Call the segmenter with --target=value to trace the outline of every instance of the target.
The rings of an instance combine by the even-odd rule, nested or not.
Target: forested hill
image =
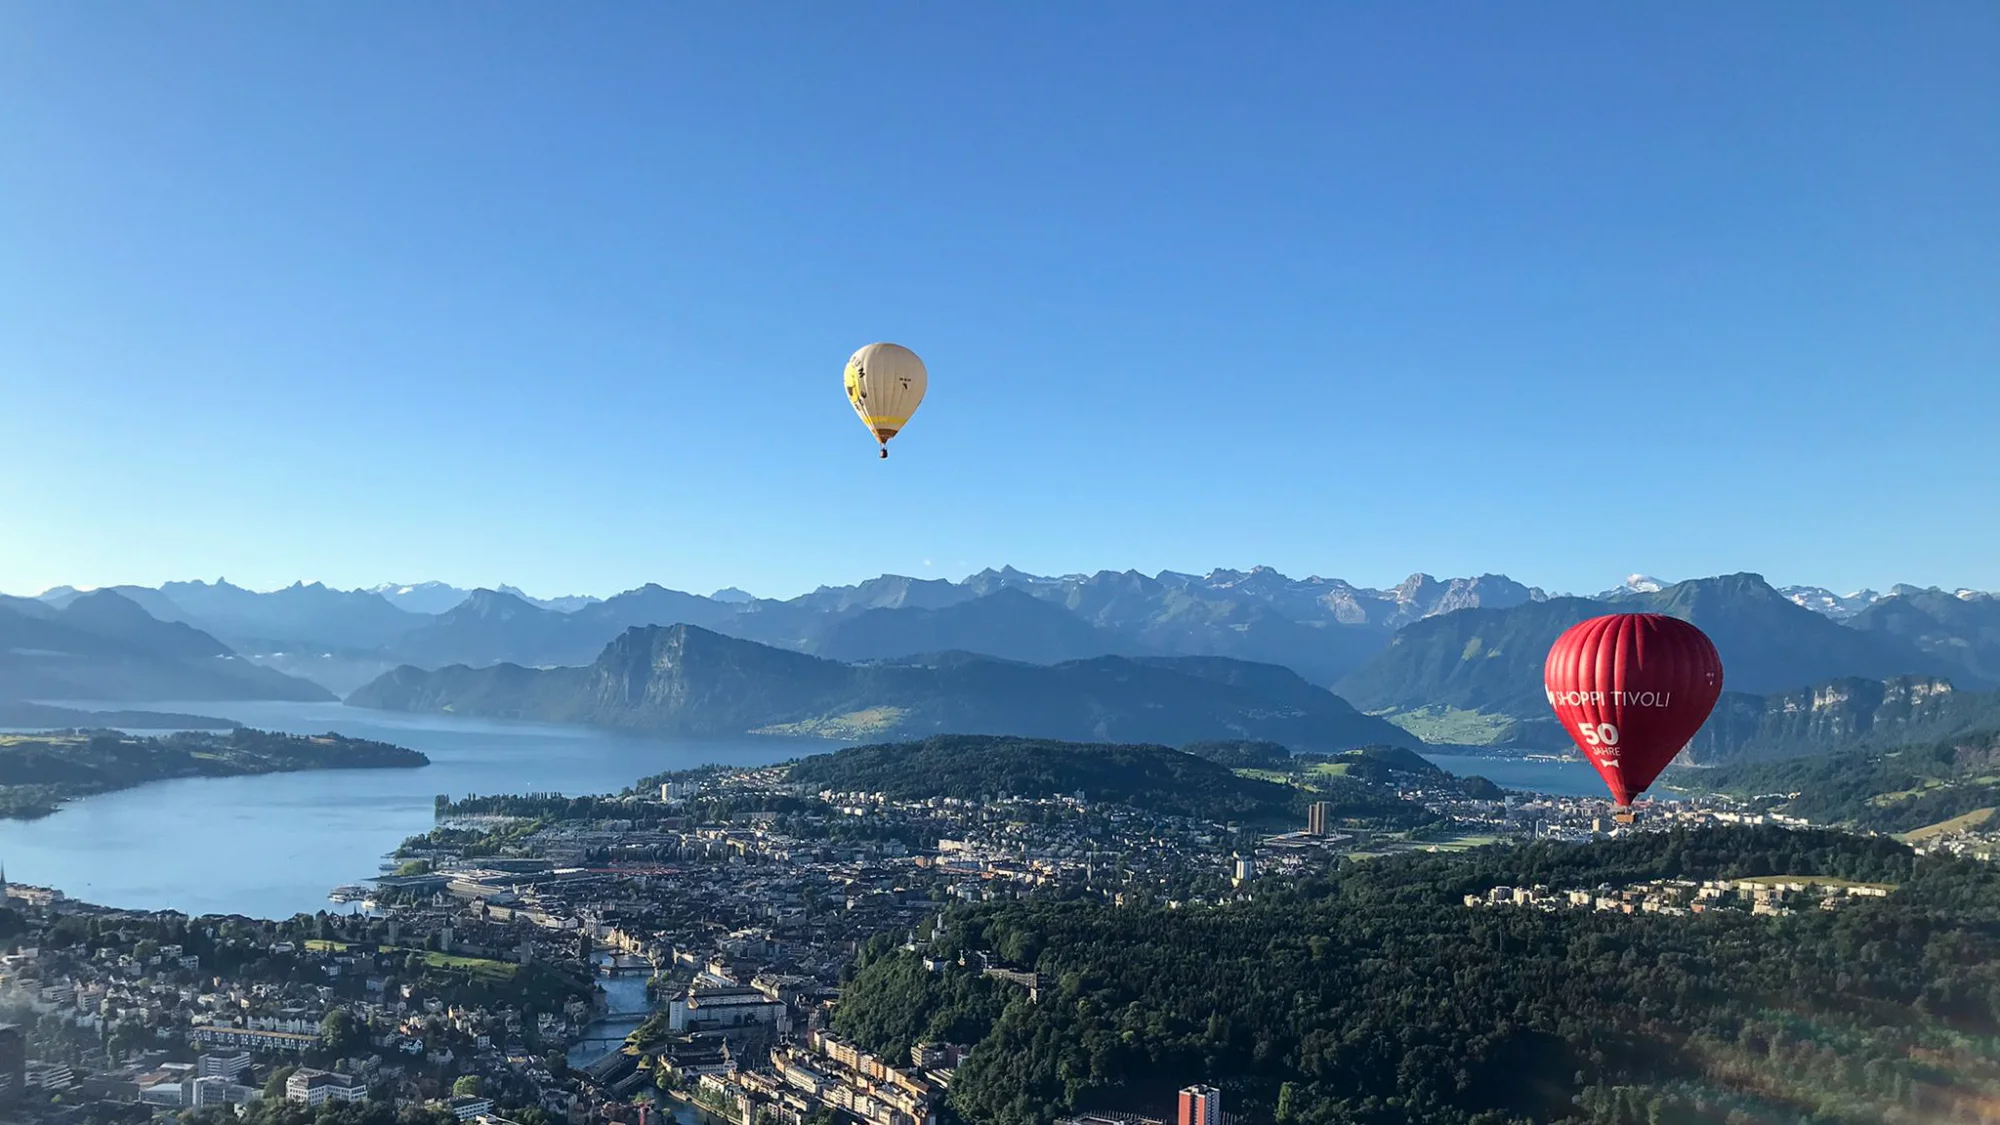
[[[1089,801],[1127,804],[1158,813],[1257,823],[1290,823],[1303,815],[1299,791],[1288,785],[1238,775],[1225,766],[1163,746],[1071,743],[1021,738],[982,736],[935,736],[921,741],[856,747],[800,760],[789,767],[787,780],[819,790],[881,793],[897,799],[1083,796]]]
[[[1252,903],[1162,910],[1069,902],[1020,902],[956,908],[929,952],[990,951],[997,962],[1041,974],[1041,998],[956,968],[927,973],[916,956],[877,942],[835,1009],[836,1030],[891,1058],[923,1038],[976,1043],[949,1089],[950,1104],[971,1125],[1025,1125],[1078,1109],[1170,1113],[1175,1089],[1198,1080],[1220,1086],[1233,1113],[1286,1125],[1453,1125],[1573,1122],[1613,1125],[1779,1122],[1818,1125],[1977,1120],[2000,1094],[2000,1059],[1974,1046],[2000,1033],[2000,873],[1983,864],[1914,855],[1891,840],[1773,829],[1711,830],[1640,836],[1587,846],[1541,844],[1455,856],[1417,855],[1352,863],[1324,881],[1262,891]],[[1648,878],[1774,875],[1842,876],[1901,884],[1891,896],[1773,918],[1738,911],[1676,916],[1462,905],[1461,895],[1503,884],[1587,888]]]
[[[1674,784],[1746,798],[1766,797],[1772,807],[1823,824],[1846,824],[1874,831],[1909,833],[1968,815],[1988,819],[2000,808],[2000,727],[1929,742],[1881,750],[1867,750],[1675,773]]]
[[[388,710],[437,711],[619,726],[682,735],[806,735],[849,740],[965,733],[1122,742],[1176,742],[1199,738],[1266,737],[1304,748],[1337,750],[1368,743],[1419,745],[1419,740],[1283,668],[1216,657],[1131,659],[1114,655],[1044,667],[956,652],[879,663],[845,664],[725,636],[688,625],[630,629],[616,638],[588,668],[398,668],[351,694],[348,704]]]
[[[195,714],[124,709],[116,710],[86,710],[20,701],[0,701],[0,727],[30,728],[39,730],[58,729],[120,729],[165,731],[182,730],[227,731],[244,725],[234,720]]]
[[[427,765],[430,759],[418,751],[378,742],[335,735],[302,736],[240,728],[224,733],[181,733],[158,737],[133,737],[114,731],[72,731],[22,735],[0,734],[0,817],[28,818],[46,815],[70,797],[128,788],[154,781],[193,776],[223,776],[322,769],[409,768]]]

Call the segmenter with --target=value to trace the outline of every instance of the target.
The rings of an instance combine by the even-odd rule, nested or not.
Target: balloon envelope
[[[893,343],[874,343],[857,350],[846,364],[843,382],[850,404],[867,428],[883,446],[905,426],[921,402],[927,389],[927,371],[921,359],[909,349]]]
[[[1626,806],[1650,785],[1700,728],[1717,702],[1722,686],[1722,665],[1715,647],[1697,627],[1676,618],[1655,614],[1614,614],[1585,621],[1567,630],[1552,646],[1545,664],[1545,685],[1550,705],[1581,751],[1605,781],[1617,805]]]

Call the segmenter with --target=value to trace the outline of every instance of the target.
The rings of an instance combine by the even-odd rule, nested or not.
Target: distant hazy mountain
[[[1657,606],[1669,592],[1723,579],[1671,586],[1639,573],[1593,599],[1556,598],[1501,575],[1440,579],[1419,573],[1386,590],[1315,576],[1296,580],[1268,567],[1148,575],[1135,571],[1041,576],[1002,566],[954,582],[889,574],[788,599],[758,599],[733,586],[704,597],[649,584],[602,601],[582,596],[536,600],[511,587],[469,592],[436,582],[344,592],[311,583],[259,594],[219,581],[116,588],[161,620],[186,621],[257,662],[347,691],[394,666],[584,665],[629,627],[686,624],[792,651],[838,659],[879,661],[946,649],[1044,663],[1097,655],[1220,656],[1287,667],[1317,685],[1336,685],[1440,739],[1464,742],[1523,736],[1538,720],[1539,654],[1523,655],[1581,615]],[[1731,689],[1749,681],[1776,691],[1845,674],[1882,677],[1908,673],[1951,675],[1969,689],[2000,680],[1990,596],[1896,587],[1887,598],[1865,591],[1838,596],[1816,587],[1771,588],[1757,580],[1758,595],[1716,618],[1725,632],[1738,617],[1751,622],[1727,645]],[[1460,711],[1504,717],[1503,723],[1454,727]],[[60,587],[40,599],[59,608],[79,595]],[[1504,616],[1436,624],[1465,610]],[[1431,729],[1409,714],[1421,706],[1444,724]],[[1475,641],[1486,655],[1474,663],[1461,655]],[[1778,602],[1813,612],[1810,619],[1779,611]]]
[[[1154,590],[1177,590],[1208,601],[1261,604],[1298,623],[1394,628],[1413,620],[1471,606],[1510,606],[1544,598],[1544,592],[1495,574],[1441,581],[1420,573],[1387,590],[1358,587],[1339,579],[1313,577],[1294,579],[1261,565],[1246,571],[1219,569],[1200,576],[1164,571],[1150,578],[1136,571],[1110,572],[1049,578],[1025,574],[1012,568],[982,571],[959,584],[978,593],[1009,585],[1077,608],[1089,604],[1091,613],[1121,616],[1092,591],[1111,589],[1126,595],[1154,596]],[[1134,614],[1128,601],[1123,616]]]
[[[1146,649],[1172,654],[1219,655],[1283,665],[1318,683],[1330,683],[1378,651],[1401,624],[1468,606],[1525,604],[1546,597],[1541,591],[1495,575],[1441,582],[1419,573],[1388,592],[1358,587],[1338,579],[1293,579],[1264,566],[1245,571],[1218,570],[1202,576],[1165,572],[1151,578],[1136,571],[1044,578],[1009,569],[982,571],[959,585],[980,594],[1011,587],[1062,605],[1089,623],[1122,634]]]
[[[531,666],[585,663],[601,650],[606,633],[572,616],[536,606],[515,595],[484,589],[471,592],[462,602],[396,639],[384,655],[395,662],[430,667],[458,664],[478,666],[507,662]]]
[[[459,605],[472,592],[442,582],[429,581],[406,585],[391,583],[369,588],[368,592],[377,594],[398,608],[414,614],[431,615],[441,614]]]
[[[1820,587],[1793,585],[1777,587],[1779,593],[1795,604],[1835,620],[1846,620],[1867,607],[1881,596],[1871,590],[1861,590],[1842,596]],[[1597,596],[1601,600],[1619,600],[1634,596],[1656,593],[1672,584],[1644,574],[1632,574],[1618,586]]]
[[[510,585],[502,585],[498,588],[499,592],[510,594],[538,607],[559,612],[570,613],[605,600],[591,595],[568,595],[551,598],[536,598]]]
[[[200,581],[163,583],[158,592],[180,612],[171,619],[185,621],[243,650],[254,651],[271,643],[299,643],[337,648],[375,648],[418,626],[426,619],[396,607],[378,594],[366,591],[337,591],[319,583],[299,583],[271,592],[253,592],[219,579],[213,584]]]
[[[330,700],[335,697],[320,686],[264,668],[242,658],[212,636],[182,622],[164,622],[153,617],[136,601],[110,589],[65,598],[60,606],[24,599],[0,600],[0,699],[81,699],[115,701],[194,700]]]
[[[691,735],[721,735],[757,732],[852,738],[955,732],[1091,740],[1180,742],[1207,738],[1267,738],[1300,748],[1339,748],[1376,742],[1410,745],[1415,740],[1387,723],[1359,714],[1342,700],[1283,669],[1214,658],[1187,660],[1104,657],[1043,667],[959,653],[884,664],[844,664],[728,637],[693,626],[634,628],[617,637],[588,667],[535,670],[505,665],[492,668],[398,669],[352,694],[352,706],[575,721]]]
[[[1851,623],[1854,618],[1886,598],[1909,593],[1929,593],[1965,599],[1990,598],[1994,595],[1963,589],[1948,593],[1932,588],[1927,590],[1905,585],[1893,586],[1887,595],[1866,588],[1843,594],[1836,593],[1824,587],[1808,585],[1786,585],[1778,588],[1779,593],[1796,604],[1834,620]]]
[[[984,591],[972,589],[969,583],[961,585],[942,579],[920,579],[897,575],[883,575],[852,586],[821,587],[786,603],[815,613],[837,615],[870,609],[892,608],[937,609],[969,599]]]
[[[1670,584],[1652,576],[1636,573],[1629,576],[1617,586],[1599,595],[1598,600],[1610,601],[1656,593],[1665,588]]]
[[[1818,586],[1787,586],[1779,588],[1780,593],[1796,604],[1836,620],[1845,621],[1866,609],[1882,597],[1874,591],[1865,589],[1841,596]]]
[[[168,582],[159,588],[120,586],[104,588],[135,603],[157,620],[186,623],[248,654],[293,644],[326,648],[376,648],[425,620],[397,608],[372,591],[336,591],[318,583],[297,583],[280,591],[253,592],[220,579],[215,582]],[[65,586],[46,591],[39,599],[60,609],[81,596],[75,588]]]
[[[1713,714],[1689,746],[1686,759],[1696,764],[1709,765],[1833,752],[1864,747],[1886,747],[1950,737],[1974,729],[2000,728],[2000,692],[1958,691],[1949,680],[1934,677],[1908,676],[1882,680],[1847,678],[1765,696],[1726,691]]]
[[[1909,674],[1949,674],[1949,663],[1898,637],[1850,629],[1791,602],[1756,575],[1740,574],[1684,582],[1650,593],[1633,593],[1615,602],[1566,597],[1502,610],[1474,609],[1429,618],[1404,627],[1380,654],[1335,686],[1345,696],[1368,711],[1444,708],[1539,720],[1549,715],[1542,687],[1542,666],[1551,643],[1570,625],[1606,612],[1660,612],[1687,619],[1707,632],[1722,655],[1727,690],[1764,694],[1847,676],[1882,679]]]
[[[160,591],[149,587],[121,585],[90,591],[83,591],[71,586],[59,586],[44,592],[38,599],[59,609],[64,608],[87,593],[105,591],[116,593],[137,604],[155,619],[163,621],[179,621],[184,619],[184,612]]]
[[[1327,578],[1292,579],[1268,567],[1191,574],[1116,572],[1042,578],[1009,567],[981,572],[959,582],[887,574],[852,586],[828,586],[789,600],[759,599],[732,587],[705,598],[650,584],[601,601],[583,596],[535,600],[512,587],[468,592],[437,581],[340,592],[312,582],[262,594],[219,581],[119,588],[162,620],[185,621],[224,640],[253,660],[347,689],[387,666],[516,663],[531,666],[582,665],[627,627],[688,624],[795,651],[856,659],[883,659],[948,648],[1012,658],[1054,659],[1099,654],[1219,655],[1283,665],[1320,684],[1330,684],[1378,651],[1397,627],[1464,607],[1514,606],[1542,599],[1543,592],[1497,575],[1440,580],[1418,573],[1392,589],[1377,590]],[[1040,606],[1014,601],[1018,614],[995,613],[987,606],[946,613],[1003,590],[1032,595]],[[63,587],[43,595],[48,604],[65,605],[77,592]]]
[[[1847,624],[1857,630],[1899,637],[1947,661],[1957,669],[1957,677],[1979,683],[2000,683],[2000,596],[1966,590],[1951,592],[1901,585],[1849,619]]]
[[[431,616],[442,614],[462,604],[473,591],[437,581],[408,584],[389,583],[369,588],[364,592],[378,595],[396,607],[410,613]],[[499,592],[509,594],[537,607],[562,612],[571,612],[603,600],[591,595],[569,595],[550,598],[536,598],[513,586],[503,584],[497,588]]]
[[[605,632],[606,639],[634,626],[683,623],[711,627],[736,617],[741,611],[738,607],[650,583],[579,609],[571,616]]]
[[[532,666],[580,664],[628,627],[685,623],[791,650],[848,659],[883,659],[948,648],[1012,658],[1064,658],[1105,653],[1226,656],[1287,666],[1317,683],[1328,684],[1380,649],[1394,629],[1405,622],[1467,606],[1526,604],[1545,595],[1500,575],[1440,581],[1417,574],[1393,590],[1375,591],[1334,579],[1295,580],[1261,566],[1248,571],[1216,571],[1204,576],[1105,572],[1049,578],[1005,568],[980,572],[961,582],[886,575],[851,586],[824,587],[791,600],[756,599],[733,589],[705,598],[650,585],[574,611],[561,621],[542,616],[528,600],[465,602],[383,648],[384,659],[427,667],[458,663],[476,666],[506,661]],[[1042,607],[1014,600],[1015,615],[966,606],[1001,591],[1032,595]]]
[[[1060,606],[1015,588],[1004,588],[987,595],[940,608],[872,608],[835,622],[814,647],[816,654],[840,661],[870,661],[903,657],[918,653],[960,650],[1029,663],[1050,664],[1105,655],[1142,653],[1145,648],[1118,632],[1093,625]]]

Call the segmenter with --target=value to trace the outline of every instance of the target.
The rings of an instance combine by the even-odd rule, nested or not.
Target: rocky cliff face
[[[760,726],[795,722],[827,712],[851,686],[851,670],[844,664],[724,636],[696,627],[678,625],[664,628],[633,628],[617,637],[585,672],[574,718],[604,725],[633,726],[684,734],[740,733]]]
[[[1946,679],[1929,676],[1903,676],[1884,680],[1841,678],[1808,688],[1762,696],[1726,692],[1713,715],[1689,746],[1689,759],[1696,764],[1710,764],[1834,751],[1865,745],[1883,746],[1944,737],[1988,721],[2000,721],[2000,698],[1991,693],[1962,692]]]
[[[1412,737],[1283,668],[1215,657],[1134,659],[1112,656],[1041,666],[954,652],[894,663],[849,665],[678,625],[628,630],[586,668],[450,667],[433,672],[401,667],[353,693],[350,704],[392,710],[439,711],[572,721],[688,735],[724,735],[760,732],[852,738],[946,732],[1173,743],[1208,738],[1267,738],[1305,749],[1338,749],[1376,743],[1413,745]]]

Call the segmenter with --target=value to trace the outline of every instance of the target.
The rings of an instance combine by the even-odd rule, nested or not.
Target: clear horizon
[[[340,591],[378,592],[385,589],[414,587],[436,583],[468,591],[508,587],[534,599],[553,600],[568,597],[592,597],[601,600],[637,589],[650,584],[685,593],[708,596],[733,588],[762,600],[787,600],[809,593],[818,588],[852,586],[875,578],[890,577],[937,579],[960,583],[987,569],[1000,570],[1011,563],[968,571],[953,577],[938,574],[916,575],[886,572],[851,581],[822,583],[803,589],[774,593],[750,589],[734,583],[697,590],[654,579],[618,590],[543,592],[504,581],[482,584],[457,583],[439,579],[427,579],[416,582],[384,582],[345,587],[306,577],[268,587],[253,587],[229,580],[226,575],[213,579],[172,579],[150,583],[110,582],[99,587],[60,583],[27,594],[0,589],[0,595],[33,598],[61,589],[72,589],[83,592],[120,586],[145,586],[157,588],[167,582],[225,582],[254,593],[271,593],[296,585],[321,585]],[[1539,582],[1516,575],[1498,575],[1541,590],[1551,597],[1590,597],[1615,589],[1622,583],[1638,579],[1650,579],[1667,585],[1717,575],[1695,575],[1667,578],[1642,572],[1633,572],[1590,589],[1556,589]],[[1331,573],[1287,574],[1289,578],[1304,580],[1315,577],[1344,580],[1359,588],[1387,590],[1419,574],[1427,574],[1437,581],[1480,577],[1476,574],[1442,574],[1426,571],[1417,571],[1389,581],[1369,582]],[[1762,574],[1766,581],[1775,588],[1800,587],[1819,588],[1840,596],[1869,592],[1886,594],[1893,587],[1913,583],[1895,583],[1850,589],[1839,589],[1808,581],[1794,581],[1786,577]],[[1198,571],[1181,571],[1201,576],[1223,570],[1249,571],[1264,564],[1253,564],[1240,567],[1213,567]],[[1927,587],[1948,592],[2000,593],[1996,591],[1980,591],[1962,585]],[[1097,573],[1110,568],[1100,568],[1096,571],[1069,572],[1058,574],[1035,574],[1036,577],[1060,578]],[[1751,567],[1717,573],[1762,573]],[[1152,578],[1171,567],[1140,571]]]
[[[934,6],[525,9],[138,3],[0,9],[0,394],[0,590],[143,583],[200,573],[267,590],[304,575],[352,589],[389,574],[450,576],[455,585],[614,592],[646,583],[780,595],[890,573],[963,576],[996,559],[1030,572],[1207,570],[1221,557],[1383,587],[1411,574],[1503,573],[1550,590],[1601,590],[1635,566],[1683,577],[1749,570],[1841,591],[1895,584],[2000,590],[2000,468],[1989,452],[2000,378],[2000,6],[1969,0],[1831,10],[1799,1],[1643,9],[1563,1],[1539,7],[1276,4],[1250,16],[1194,6]],[[838,386],[846,355],[877,339],[908,344],[929,364],[930,396],[882,462]]]

